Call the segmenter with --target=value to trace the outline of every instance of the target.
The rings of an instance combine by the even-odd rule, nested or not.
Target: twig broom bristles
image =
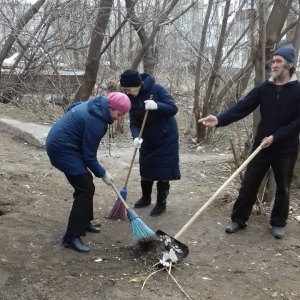
[[[113,189],[118,196],[121,202],[124,206],[127,211],[127,215],[129,220],[130,220],[134,237],[135,240],[139,242],[151,242],[151,241],[156,239],[156,233],[144,223],[134,211],[130,209],[125,201],[113,183],[111,183],[111,185]]]
[[[113,219],[117,220],[119,219],[124,220],[125,218],[125,207],[122,203],[120,199],[118,198],[115,203],[108,216],[109,219]],[[125,201],[127,197],[127,189],[126,189],[131,172],[135,158],[138,149],[136,147],[134,151],[134,152],[129,169],[124,186],[120,193],[122,196]],[[140,132],[138,138],[140,139],[142,136],[149,110],[146,110],[143,120]],[[152,99],[152,96],[149,98]]]

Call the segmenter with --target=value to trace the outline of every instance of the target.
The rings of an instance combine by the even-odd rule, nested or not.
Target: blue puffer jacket
[[[175,118],[178,109],[171,96],[163,86],[155,83],[154,77],[147,73],[141,74],[143,83],[140,91],[138,97],[129,97],[132,103],[132,107],[130,111],[130,126],[133,138],[138,137],[145,112],[145,106],[144,101],[149,99],[152,94],[152,99],[159,105],[157,110],[150,110],[147,119],[142,137],[143,141],[139,156],[140,168],[140,174],[142,178],[149,179],[154,181],[161,180],[176,180],[180,179],[179,158],[179,136],[177,122]]]
[[[104,176],[105,172],[104,168],[100,165],[97,159],[97,151],[101,140],[107,131],[108,125],[113,123],[108,104],[107,98],[101,96],[87,101],[74,104],[69,107],[69,111],[54,124],[49,133],[46,140],[46,150],[52,164],[56,168],[69,175],[77,175],[87,173],[89,169],[96,177],[100,177]]]

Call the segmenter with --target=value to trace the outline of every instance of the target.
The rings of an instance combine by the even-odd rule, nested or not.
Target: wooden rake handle
[[[202,212],[212,203],[215,199],[233,179],[237,177],[237,176],[245,167],[257,154],[262,148],[260,145],[243,163],[225,182],[205,204],[197,211],[194,215],[182,228],[175,236],[174,238],[176,239],[180,237],[191,225]]]
[[[131,172],[134,162],[136,154],[138,149],[136,147],[134,151],[134,152],[130,165],[127,176],[126,178],[124,187],[126,188],[128,183]],[[142,136],[144,129],[146,121],[148,116],[149,110],[146,110],[141,127],[138,138],[140,139]],[[152,101],[153,96],[151,94],[150,98]]]

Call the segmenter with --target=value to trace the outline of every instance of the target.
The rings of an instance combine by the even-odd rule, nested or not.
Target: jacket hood
[[[293,73],[290,79],[287,83],[294,82],[294,81],[298,81],[297,75],[294,73]],[[274,83],[275,83],[275,81],[273,77],[272,77],[268,79],[269,82]]]
[[[89,100],[88,107],[88,112],[93,116],[99,119],[103,120],[109,124],[112,124],[113,122],[111,115],[107,98],[102,96],[99,96],[99,97]]]
[[[142,73],[141,76],[143,82],[140,93],[143,94],[149,93],[150,92],[152,88],[155,83],[155,78],[151,75],[148,73]]]

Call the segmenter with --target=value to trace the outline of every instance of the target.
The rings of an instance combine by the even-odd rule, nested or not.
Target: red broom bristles
[[[120,199],[118,198],[110,212],[108,217],[109,219],[113,219],[117,220],[119,219],[124,220],[126,217],[126,210]]]
[[[122,203],[122,202],[119,197],[118,197],[108,217],[110,219],[120,220],[124,220],[126,218],[125,215],[126,215],[125,212],[126,211],[124,206]],[[120,194],[125,201],[126,201],[127,195],[127,190],[125,186],[124,186],[122,190],[121,189]]]

